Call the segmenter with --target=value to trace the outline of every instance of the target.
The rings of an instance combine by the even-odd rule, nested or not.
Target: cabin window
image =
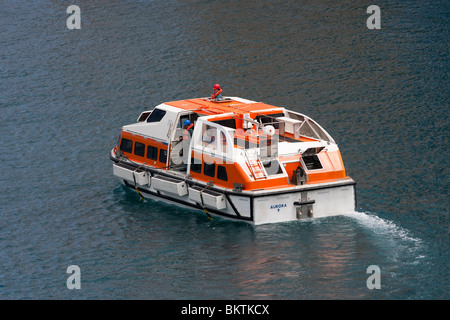
[[[202,131],[203,132],[202,135],[203,146],[215,149],[216,142],[215,142],[217,134],[217,129],[218,128],[203,124]]]
[[[225,127],[236,129],[236,120],[234,119],[224,119],[226,120],[221,120],[213,121],[213,122]]]
[[[154,109],[151,114],[147,119],[148,124],[149,123],[152,122],[158,122],[163,118],[166,113],[166,111],[158,109]]]
[[[144,157],[145,155],[145,144],[139,143],[140,142],[135,142],[134,154],[138,156]]]
[[[122,138],[122,140],[120,146],[120,150],[124,152],[132,153],[133,143],[133,141],[125,138]]]
[[[204,175],[211,177],[214,177],[215,175],[215,163],[209,163],[205,162],[204,169]]]
[[[272,125],[275,129],[279,129],[279,125],[278,121],[280,120],[275,119],[275,118],[284,116],[284,113],[275,113],[277,114],[272,114],[256,116],[255,120],[262,123],[264,125]]]
[[[322,169],[323,167],[317,155],[314,155],[310,156],[303,156],[302,158],[308,170],[311,170]]]
[[[157,160],[158,158],[158,148],[153,146],[148,146],[147,149],[147,158],[153,160]]]
[[[219,144],[221,147],[221,151],[226,154],[227,152],[227,142],[226,137],[224,133],[225,132],[220,132],[220,138],[221,136],[219,143]]]
[[[320,139],[327,141],[329,141],[329,139],[324,132],[317,124],[312,121],[308,120],[308,123],[317,135],[315,136],[319,136]]]
[[[293,112],[287,111],[288,117],[292,119],[298,120],[303,122],[305,120],[304,116]]]
[[[221,180],[228,181],[227,173],[226,168],[226,167],[219,165],[217,171],[217,178]]]
[[[319,139],[319,138],[311,127],[309,123],[310,123],[309,121],[305,121],[300,127],[299,131],[300,135],[301,135],[315,139]]]
[[[121,140],[121,135],[120,133],[117,139],[116,144],[115,146],[120,149],[119,147]]]
[[[148,118],[149,114],[151,114],[151,111],[145,111],[147,112],[142,112],[137,121],[139,122],[143,122],[144,121]]]
[[[165,149],[160,149],[159,160],[159,162],[166,163],[167,161],[167,150]]]
[[[191,158],[190,171],[198,173],[201,173],[201,169],[202,165],[201,160],[195,158]]]

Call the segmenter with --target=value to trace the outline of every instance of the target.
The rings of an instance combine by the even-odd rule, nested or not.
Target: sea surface
[[[449,299],[449,24],[450,1],[191,1],[22,1],[4,0],[0,5],[0,299],[243,299],[292,300],[321,299]],[[141,201],[137,193],[127,189],[113,175],[109,152],[114,145],[122,125],[133,123],[141,112],[163,102],[211,95],[214,83],[221,83],[225,95],[237,96],[285,107],[310,116],[325,128],[339,145],[348,174],[357,182],[357,211],[342,216],[258,226],[216,218],[211,223],[203,213],[152,200]],[[367,7],[374,4],[381,8],[381,30],[367,29]],[[81,12],[81,29],[68,30],[68,5],[79,5]],[[68,289],[68,266],[79,266],[81,289]],[[368,267],[379,266],[381,289],[368,289]]]

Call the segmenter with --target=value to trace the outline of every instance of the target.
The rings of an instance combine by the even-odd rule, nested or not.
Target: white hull
[[[120,179],[130,188],[138,191],[145,198],[159,199],[179,205],[202,210],[206,209],[208,213],[238,220],[246,221],[256,225],[292,221],[307,218],[314,218],[332,216],[349,213],[355,211],[355,182],[351,179],[313,185],[303,185],[272,191],[263,190],[259,191],[243,191],[239,192],[214,186],[214,187],[181,178],[166,171],[163,173],[157,170],[133,168],[130,164],[115,164],[113,174]]]

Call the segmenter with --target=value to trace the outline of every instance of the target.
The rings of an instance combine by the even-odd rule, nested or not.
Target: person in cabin
[[[221,94],[223,90],[222,89],[219,84],[216,84],[213,86],[214,94],[211,95],[211,100],[214,101],[222,101],[223,99],[222,94]]]
[[[189,120],[185,120],[183,123],[183,128],[184,138],[182,139],[189,141],[192,136],[194,124]]]
[[[194,124],[193,123],[192,124],[190,120],[186,119],[183,123],[183,136],[179,136],[179,141],[183,141],[185,145],[189,145],[189,143],[192,137]]]
[[[192,137],[194,124],[189,120],[187,118],[183,123],[183,136],[179,136],[179,141],[182,142],[182,148],[179,153],[180,158],[181,156],[182,158],[184,154],[188,154],[189,144]],[[184,165],[182,170],[186,171],[187,169],[187,160],[185,161],[183,160]]]

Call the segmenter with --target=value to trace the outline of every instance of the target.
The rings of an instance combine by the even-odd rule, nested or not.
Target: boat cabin
[[[282,188],[304,184],[312,184],[347,178],[339,150],[334,140],[323,128],[310,118],[302,114],[279,107],[236,97],[227,97],[221,101],[214,101],[204,98],[168,102],[158,105],[152,110],[142,112],[135,123],[123,127],[115,149],[116,154],[136,163],[167,171],[221,187],[237,190],[254,190]],[[191,136],[183,127],[184,120],[188,120],[195,125]]]

